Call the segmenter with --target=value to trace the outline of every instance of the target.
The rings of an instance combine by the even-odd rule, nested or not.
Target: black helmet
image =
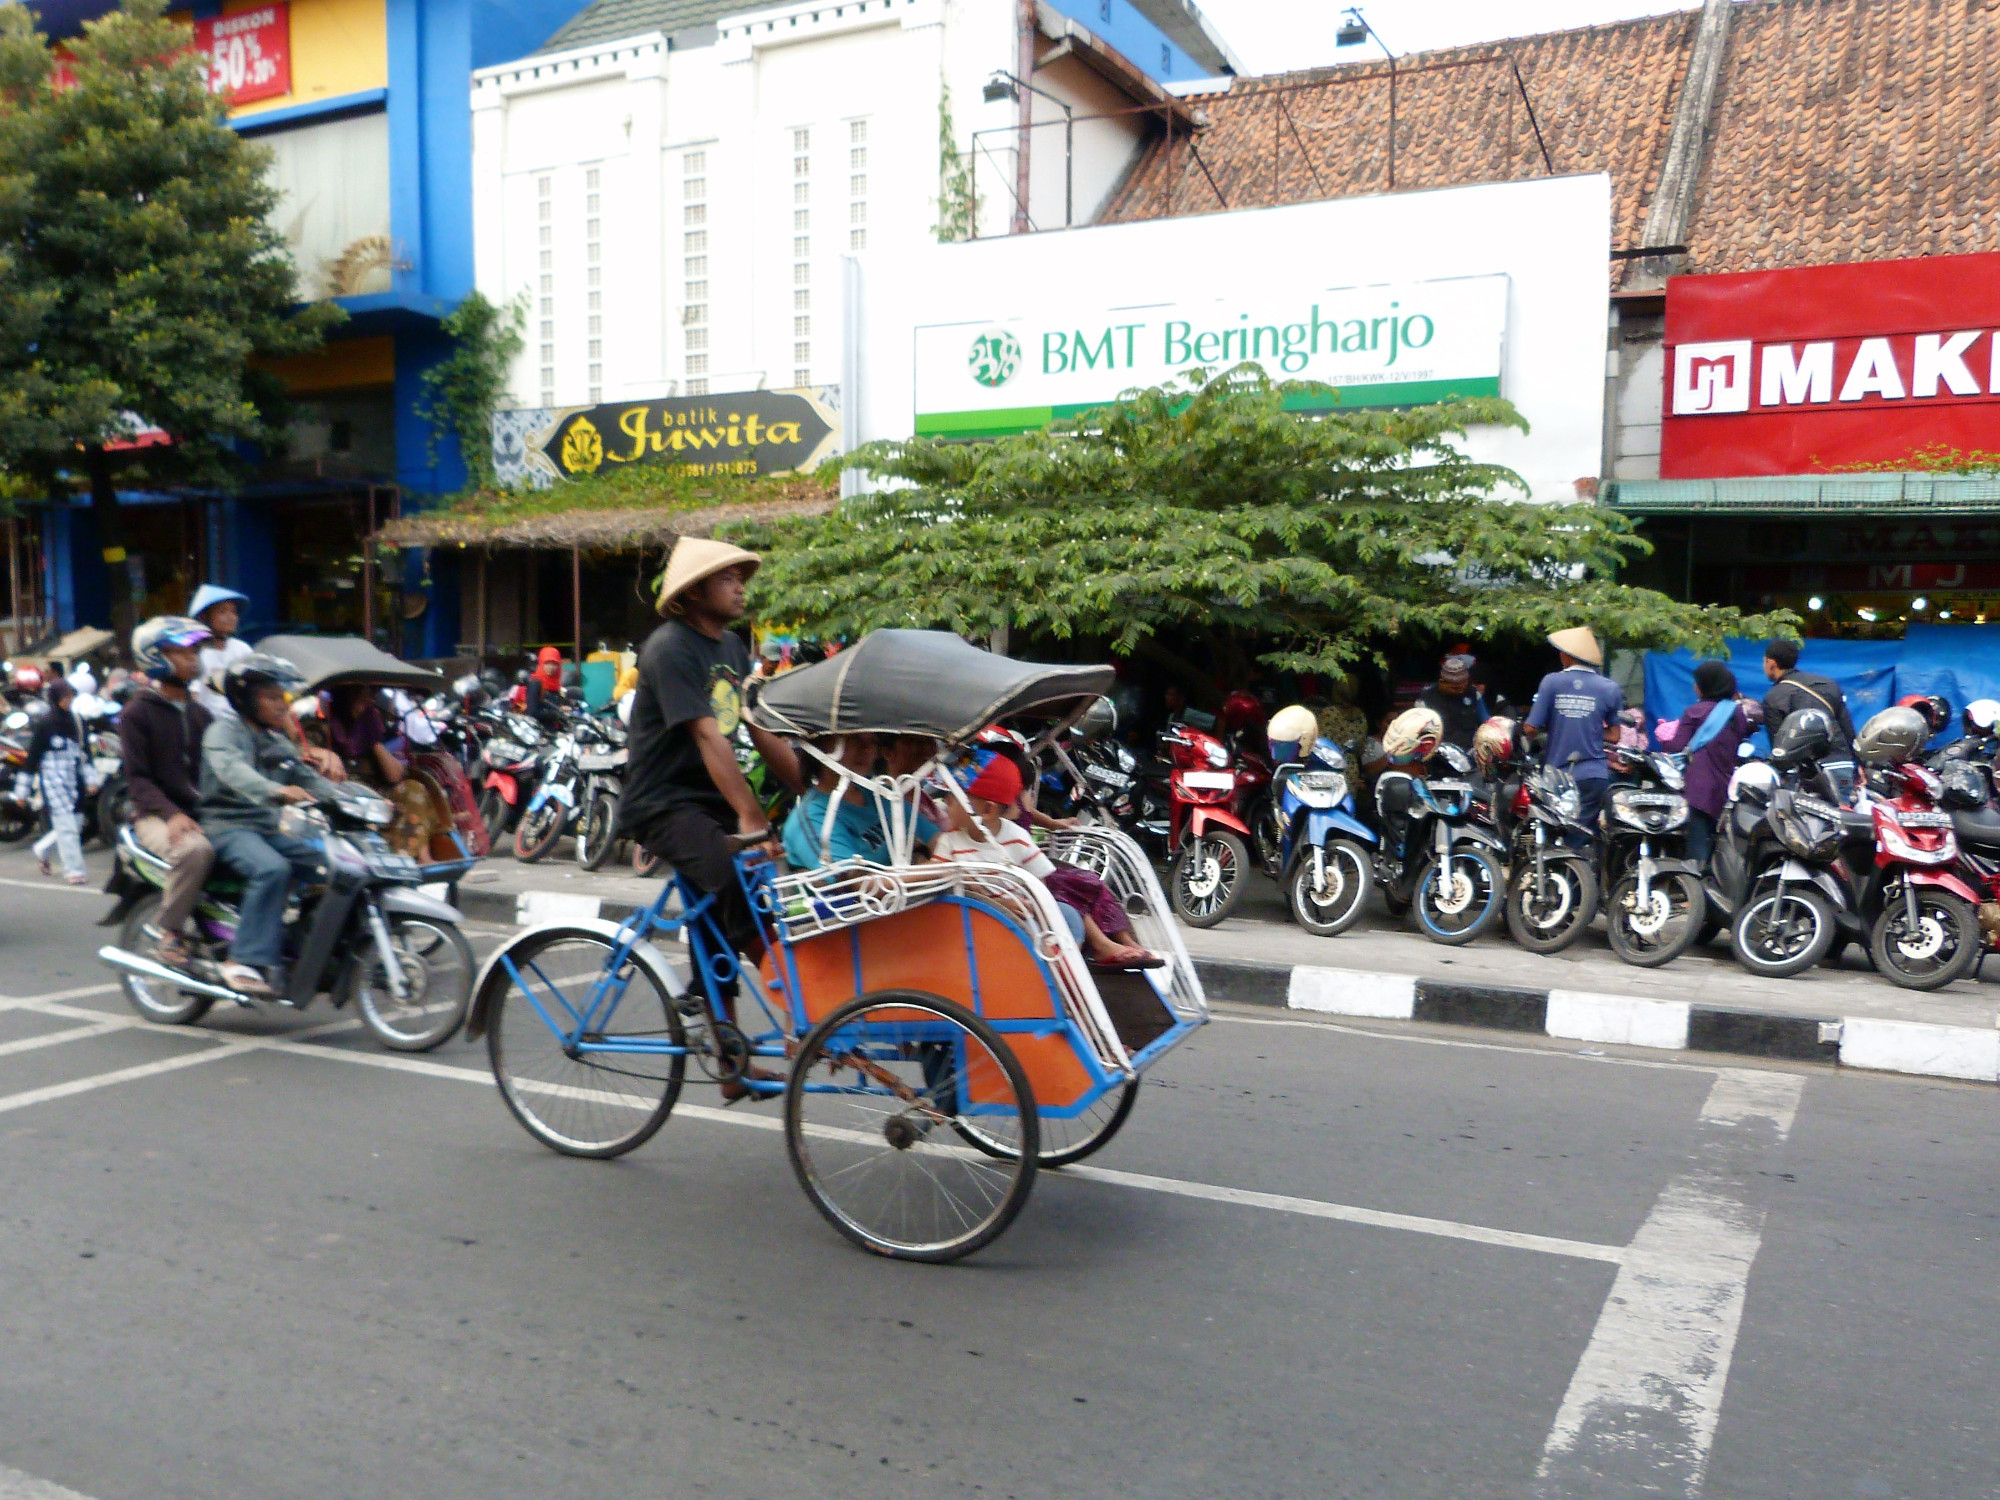
[[[1937,772],[1942,788],[1939,801],[1944,808],[1952,810],[1969,810],[1985,806],[1991,797],[1987,773],[1978,765],[1959,759],[1943,766]]]
[[[1078,739],[1088,741],[1097,740],[1115,732],[1118,724],[1118,711],[1109,698],[1100,696],[1087,708],[1074,725],[1073,732]]]
[[[1772,735],[1771,764],[1785,768],[1794,768],[1821,760],[1833,745],[1833,725],[1828,712],[1818,708],[1803,708],[1788,714]]]
[[[222,676],[220,687],[225,700],[246,722],[255,723],[254,696],[265,687],[276,687],[288,694],[296,693],[304,684],[303,674],[289,661],[263,653],[256,653],[228,665]]]

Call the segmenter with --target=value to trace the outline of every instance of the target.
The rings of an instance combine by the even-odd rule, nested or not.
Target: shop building
[[[438,323],[473,286],[471,126],[465,88],[474,68],[537,46],[577,11],[576,0],[228,0],[187,11],[235,129],[272,149],[271,179],[284,195],[274,217],[296,261],[300,301],[335,300],[350,316],[322,349],[280,366],[299,411],[286,453],[262,456],[254,481],[235,495],[121,493],[129,551],[144,571],[148,609],[184,608],[190,586],[204,579],[223,581],[254,600],[245,628],[359,631],[367,614],[393,645],[413,655],[445,654],[451,631],[431,626],[432,604],[455,588],[455,575],[416,559],[408,576],[379,579],[376,599],[363,603],[362,540],[391,515],[460,486],[464,472],[449,444],[433,459],[430,429],[417,414],[422,375],[447,351]],[[109,612],[94,530],[85,504],[39,508],[46,611],[57,629],[105,621]],[[40,10],[51,34],[66,35],[109,8],[99,0],[58,0]]]

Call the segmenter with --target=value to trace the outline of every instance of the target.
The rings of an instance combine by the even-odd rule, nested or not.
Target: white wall
[[[497,302],[528,293],[527,347],[511,374],[512,405],[550,407],[708,391],[838,385],[844,377],[842,262],[847,255],[906,254],[933,245],[939,209],[939,92],[948,86],[959,140],[1015,120],[1013,102],[984,103],[980,89],[993,70],[1015,68],[1015,0],[812,0],[725,16],[713,45],[674,49],[658,34],[521,60],[474,75],[474,212],[478,287]],[[1142,126],[1117,121],[1078,129],[1075,173],[1076,217],[1093,215],[1140,148]],[[1062,130],[1037,131],[1030,193],[1038,224],[1062,225]],[[1129,103],[1097,75],[1067,59],[1036,75],[1036,82],[1086,114]],[[981,233],[1005,233],[1013,201],[982,178]],[[541,181],[550,180],[550,244],[541,244]],[[792,131],[808,130],[807,171],[799,175]],[[985,138],[1002,145],[1007,188],[1013,171],[1012,134]],[[590,171],[599,173],[598,212],[588,210]],[[1040,100],[1037,115],[1059,121],[1062,111]],[[705,251],[690,251],[687,234],[705,234]],[[698,200],[686,196],[690,177],[702,184]]]
[[[1258,209],[948,245],[887,249],[864,258],[860,313],[864,334],[859,401],[850,405],[850,441],[908,436],[913,426],[913,330],[928,324],[993,321],[1064,308],[1084,313],[1156,302],[1186,302],[1273,285],[1358,286],[1497,274],[1510,278],[1501,391],[1523,413],[1532,430],[1479,429],[1468,438],[1468,452],[1521,473],[1534,500],[1573,500],[1576,479],[1597,476],[1602,465],[1610,179],[1592,175]]]

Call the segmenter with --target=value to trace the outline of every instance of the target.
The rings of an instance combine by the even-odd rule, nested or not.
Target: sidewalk
[[[1462,949],[1433,944],[1377,908],[1341,938],[1315,938],[1289,922],[1275,886],[1255,876],[1235,916],[1213,929],[1183,931],[1211,1000],[1376,1018],[1411,1019],[1541,1033],[1587,1041],[1782,1057],[1981,1081],[2000,1081],[2000,960],[1992,964],[1989,980],[1967,979],[1931,995],[1900,989],[1876,977],[1852,947],[1839,968],[1823,966],[1792,980],[1761,980],[1730,958],[1725,940],[1656,971],[1628,966],[1616,958],[1599,928],[1561,955],[1539,956],[1514,947],[1501,929]],[[634,878],[627,867],[589,875],[564,857],[524,866],[505,856],[490,860],[459,889],[465,911],[483,920],[538,922],[599,915],[614,918],[658,895],[658,882]]]

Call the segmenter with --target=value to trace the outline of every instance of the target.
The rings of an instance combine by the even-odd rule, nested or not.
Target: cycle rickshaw
[[[1142,1071],[1208,1019],[1205,998],[1155,876],[1135,843],[1113,828],[1060,830],[1048,852],[1099,874],[1130,912],[1134,939],[1168,960],[1162,969],[1095,974],[1082,957],[1044,884],[1010,864],[913,863],[917,808],[937,769],[990,724],[1009,719],[1059,733],[1112,684],[1110,668],[1037,665],[992,655],[941,631],[880,630],[830,660],[754,685],[745,713],[757,727],[800,739],[802,752],[871,799],[888,839],[888,863],[852,860],[787,874],[758,852],[740,854],[737,874],[770,942],[760,967],[741,964],[715,922],[713,900],[674,878],[651,906],[625,919],[559,923],[518,934],[486,962],[467,1032],[485,1038],[502,1098],[531,1135],[564,1154],[613,1158],[647,1141],[675,1106],[690,1058],[705,1076],[784,1103],[783,1128],[796,1176],[815,1205],[848,1239],[888,1257],[950,1261],[990,1243],[1025,1203],[1038,1168],[1076,1161],[1108,1142],[1132,1111]],[[807,742],[858,733],[924,735],[939,743],[937,753],[911,776],[860,776]],[[679,935],[695,989],[653,939]],[[767,1081],[752,1063],[784,1058],[789,1076]],[[964,797],[946,776],[941,795]]]

